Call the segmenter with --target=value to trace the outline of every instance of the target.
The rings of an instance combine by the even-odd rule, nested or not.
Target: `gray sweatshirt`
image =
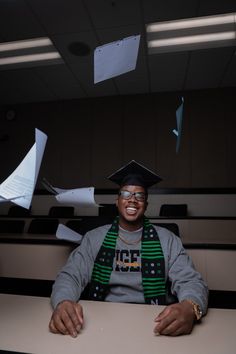
[[[190,299],[199,304],[204,315],[206,313],[208,301],[208,289],[200,274],[195,269],[192,261],[184,249],[180,238],[175,235],[165,228],[154,226],[158,233],[165,259],[165,277],[171,281],[171,293],[180,301],[186,299]],[[120,238],[117,239],[116,250],[110,281],[110,291],[105,300],[115,302],[145,303],[142,286],[141,263],[141,253],[140,255],[142,229],[132,232],[126,231],[120,228],[119,232]],[[79,301],[82,292],[91,279],[92,272],[95,259],[105,236],[111,225],[105,225],[88,232],[84,237],[81,244],[71,253],[66,264],[57,276],[53,288],[51,299],[52,305],[54,309],[58,303],[64,300]],[[129,240],[132,245],[122,241],[122,239]]]

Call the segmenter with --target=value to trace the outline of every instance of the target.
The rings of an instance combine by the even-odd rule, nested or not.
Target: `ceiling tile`
[[[2,101],[5,104],[15,103],[36,102],[53,100],[58,99],[50,90],[40,79],[33,71],[33,69],[22,69],[12,71],[0,72],[0,83],[1,81],[0,90],[0,105]]]
[[[188,58],[188,53],[184,52],[182,53],[178,53],[155,55],[149,55],[149,64],[151,87],[151,92],[162,91],[177,91],[183,89],[184,81],[187,68]]]
[[[134,0],[116,0],[112,1],[104,0],[97,1],[91,0],[87,0],[83,3],[85,3],[90,13],[93,24],[97,29],[117,27],[131,25],[135,24],[140,23],[142,17],[141,12],[140,1]]]
[[[34,69],[34,71],[41,80],[54,94],[57,99],[69,99],[82,98],[86,96],[82,90],[78,81],[68,68],[64,65],[57,65],[55,66],[46,66]]]
[[[63,0],[51,0],[44,2],[37,0],[30,0],[28,3],[37,17],[38,19],[49,35],[53,34],[72,33],[82,31],[86,31],[91,29],[90,21],[82,1],[78,0],[71,0],[67,1]]]
[[[161,1],[151,0],[145,1],[147,0],[142,0],[143,6],[143,14],[145,23],[149,23],[157,21],[166,21],[191,17],[197,16],[197,12],[198,4],[199,0],[180,0],[176,1],[170,0]]]
[[[69,66],[71,71],[80,84],[83,91],[85,95],[92,96],[98,96],[111,95],[118,94],[111,80],[107,80],[98,84],[94,85],[94,71],[93,54],[94,50],[98,44],[93,32],[81,32],[71,35],[57,35],[53,36],[53,40],[56,47],[59,51],[65,63]],[[85,56],[76,56],[71,53],[68,48],[68,45],[74,42],[82,42],[87,44],[91,49],[90,55]]]
[[[234,12],[236,11],[236,1],[234,0],[223,0],[225,1],[220,0],[216,0],[212,1],[208,0],[209,1],[203,0],[199,0],[198,16],[202,16],[227,13]]]
[[[205,88],[215,88],[219,87],[225,72],[228,63],[232,56],[233,49],[231,47],[227,48],[222,48],[207,50],[197,51],[193,51],[190,56],[189,67],[185,87],[186,90]]]
[[[30,9],[23,0],[11,0],[13,1],[5,0],[1,0],[0,5],[0,31],[2,40],[7,41],[11,41],[30,38],[45,36],[45,32],[36,18]]]

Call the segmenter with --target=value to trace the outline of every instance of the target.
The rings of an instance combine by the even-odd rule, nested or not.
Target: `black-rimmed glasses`
[[[146,194],[143,192],[132,192],[125,190],[121,190],[119,193],[119,197],[120,195],[123,199],[128,200],[132,198],[132,196],[134,196],[136,200],[140,202],[144,202],[146,199]]]

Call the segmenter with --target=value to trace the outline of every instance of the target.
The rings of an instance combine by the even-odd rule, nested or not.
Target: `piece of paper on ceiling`
[[[88,187],[86,188],[81,188],[71,189],[60,193],[55,196],[58,202],[65,204],[73,205],[78,206],[89,207],[100,206],[98,205],[97,205],[94,199],[94,192],[95,188],[93,187]]]
[[[136,68],[137,59],[140,40],[140,35],[135,35],[123,39],[118,41],[113,42],[97,47],[94,52],[94,84],[120,75],[133,70]]]
[[[35,128],[35,143],[22,161],[14,171],[0,186],[0,193],[1,201],[10,201],[14,203],[27,209],[30,207],[34,190],[37,180],[39,171],[47,140],[47,135],[41,131]]]
[[[59,239],[61,239],[73,242],[80,244],[81,241],[83,236],[82,235],[78,233],[66,226],[62,224],[59,224],[56,233],[56,237]]]
[[[180,143],[182,131],[182,127],[183,113],[184,99],[182,96],[182,102],[179,107],[178,107],[176,111],[176,115],[177,129],[173,129],[173,133],[175,134],[177,138],[176,143],[176,153],[178,153],[180,147]]]

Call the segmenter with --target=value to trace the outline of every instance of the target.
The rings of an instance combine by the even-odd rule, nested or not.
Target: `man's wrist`
[[[192,305],[193,312],[195,317],[195,320],[198,321],[200,320],[203,314],[203,313],[199,304],[194,301],[190,299],[185,299],[185,301],[186,301]]]

